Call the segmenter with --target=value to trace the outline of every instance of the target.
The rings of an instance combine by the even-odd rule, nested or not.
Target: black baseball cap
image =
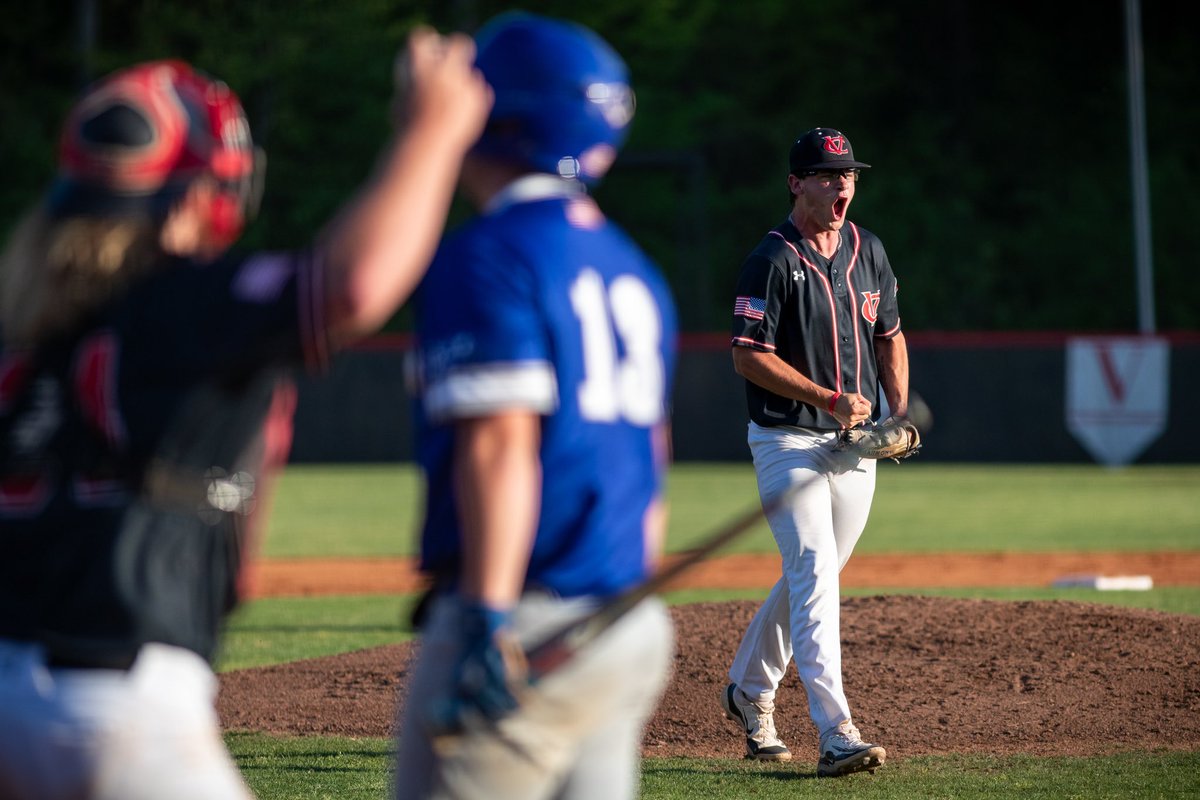
[[[855,160],[849,140],[840,132],[831,128],[815,128],[805,133],[793,143],[789,155],[790,174],[799,174],[808,171],[870,168],[869,164]]]

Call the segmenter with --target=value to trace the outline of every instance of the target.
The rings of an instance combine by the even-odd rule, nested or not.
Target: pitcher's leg
[[[729,671],[729,678],[752,700],[764,705],[773,703],[776,691],[783,680],[792,657],[788,587],[787,581],[781,577],[755,615],[744,634]]]
[[[830,477],[831,502],[834,536],[836,542],[840,569],[844,568],[865,528],[872,504],[876,481],[876,461],[862,459],[856,468],[832,473]]]
[[[789,572],[789,552],[795,554],[798,537],[794,517],[798,513],[803,515],[811,504],[824,505],[824,477],[818,470],[820,437],[777,429],[770,429],[751,424],[748,429],[748,441],[753,457],[758,491],[764,508],[769,507],[786,491],[796,492],[788,509],[777,510],[767,518],[781,554],[782,575],[758,610],[744,634],[730,669],[730,678],[749,699],[765,708],[772,708],[775,693],[784,678],[793,654],[790,594],[797,580]]]
[[[842,685],[841,670],[839,558],[833,528],[828,481],[823,476],[800,493],[800,499],[789,512],[778,514],[772,524],[783,558],[785,579],[788,583],[793,654],[800,677],[807,691],[810,714],[819,731],[845,718],[849,712]]]

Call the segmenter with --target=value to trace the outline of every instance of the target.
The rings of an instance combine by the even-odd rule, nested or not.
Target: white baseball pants
[[[782,556],[782,576],[752,620],[736,653],[729,676],[747,696],[769,706],[793,656],[807,694],[810,715],[819,734],[852,717],[843,688],[841,664],[839,575],[865,527],[874,493],[876,463],[834,451],[836,434],[793,427],[764,428],[750,422],[748,437],[762,502],[766,504],[792,484],[802,484],[791,504],[770,515],[768,521]]]
[[[0,639],[0,799],[18,800],[247,800],[252,797],[223,743],[214,704],[218,683],[208,663],[200,656],[182,648],[153,644],[144,646],[129,671],[97,669],[50,669],[39,645]]]
[[[640,751],[644,727],[668,681],[674,652],[674,629],[664,605],[654,597],[642,602],[596,640],[584,647],[574,658],[530,688],[517,709],[493,727],[469,730],[452,747],[434,749],[423,723],[430,705],[449,691],[460,644],[452,595],[435,601],[420,643],[420,653],[411,675],[400,723],[394,797],[404,800],[433,798],[452,800],[626,800],[637,796],[640,786]],[[524,595],[511,620],[514,633],[526,646],[592,609],[595,601],[562,599],[537,592]]]

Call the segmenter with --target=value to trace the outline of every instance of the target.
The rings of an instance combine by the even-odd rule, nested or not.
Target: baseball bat
[[[704,537],[698,546],[682,553],[668,565],[644,581],[615,596],[585,616],[566,625],[545,638],[526,648],[525,653],[528,666],[528,680],[532,683],[553,671],[573,657],[576,652],[600,636],[643,600],[661,591],[674,580],[752,528],[755,524],[786,505],[805,483],[791,485],[768,503],[747,510],[720,528]]]

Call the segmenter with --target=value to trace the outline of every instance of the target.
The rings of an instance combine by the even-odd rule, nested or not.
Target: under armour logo
[[[847,155],[849,151],[846,138],[840,135],[838,136],[825,136],[823,148],[828,152],[835,155]]]
[[[804,276],[802,272],[798,270],[793,270],[792,273],[793,280],[803,280]]]

